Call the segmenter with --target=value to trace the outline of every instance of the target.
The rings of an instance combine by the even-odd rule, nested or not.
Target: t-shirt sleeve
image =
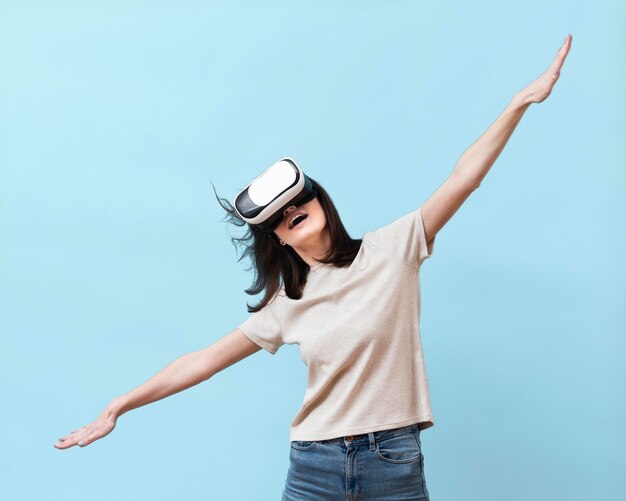
[[[436,235],[427,243],[425,239],[425,233],[422,215],[422,205],[415,210],[397,219],[391,223],[365,235],[371,240],[369,241],[392,257],[399,260],[416,269],[420,267],[423,262],[433,254]]]
[[[275,301],[271,300],[265,307],[258,311],[251,314],[238,328],[252,341],[270,353],[275,354],[280,346],[284,344],[282,336],[282,330],[275,310],[276,306]]]

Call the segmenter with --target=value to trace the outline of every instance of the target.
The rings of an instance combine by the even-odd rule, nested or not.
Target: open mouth
[[[309,216],[308,215],[304,213],[300,213],[293,217],[292,218],[289,223],[289,229],[292,229],[307,218]]]

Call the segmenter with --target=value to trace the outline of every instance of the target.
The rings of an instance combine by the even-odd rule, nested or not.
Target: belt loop
[[[375,450],[375,441],[374,434],[375,433],[372,432],[368,433],[369,439],[370,450]]]

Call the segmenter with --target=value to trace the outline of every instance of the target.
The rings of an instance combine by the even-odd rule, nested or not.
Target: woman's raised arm
[[[73,431],[69,435],[60,438],[54,446],[59,449],[66,449],[76,445],[85,446],[109,434],[115,427],[118,418],[126,412],[164,398],[198,384],[208,379],[222,370],[252,354],[258,351],[262,348],[254,343],[237,328],[208,347],[182,356],[175,360],[144,383],[133,390],[119,397],[114,398],[96,419],[91,423]]]
[[[484,134],[463,153],[451,174],[439,188],[423,203],[422,214],[427,242],[436,235],[439,231],[451,218],[470,195],[480,184],[504,148],[507,142],[526,111],[532,103],[541,103],[549,96],[560,75],[560,71],[571,46],[572,36],[568,35],[549,66],[538,78],[516,93],[506,108]]]

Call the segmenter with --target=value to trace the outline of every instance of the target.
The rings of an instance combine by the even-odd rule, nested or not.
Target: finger
[[[73,440],[76,445],[81,446],[81,447],[85,445],[89,436],[89,434],[87,430],[85,430],[75,436]]]
[[[86,431],[87,425],[78,430],[74,430],[69,436],[59,438],[59,441],[55,445],[55,447],[63,449],[75,446],[75,445],[84,446],[86,443],[86,438],[87,434]],[[83,445],[79,444],[82,442]]]
[[[81,437],[79,439],[76,444],[80,447],[85,447],[91,444],[96,438],[96,437],[92,431],[91,433],[87,434],[85,434]]]
[[[554,62],[554,69],[560,70],[567,55],[569,51],[571,44],[572,37],[568,34],[565,39],[562,45],[557,52]]]
[[[80,431],[87,426],[84,426],[84,427],[72,431],[68,434],[59,438],[60,441],[68,440],[67,439],[72,437],[72,435]]]
[[[71,441],[66,441],[62,442],[58,442],[54,444],[54,447],[58,449],[66,449],[71,447],[75,445],[76,444]]]
[[[561,46],[557,51],[557,53],[554,58],[551,64],[550,65],[550,70],[554,71],[555,70],[559,70],[560,72],[560,68],[563,62],[563,46]]]
[[[83,447],[86,445],[86,440],[83,438],[77,438],[79,437],[75,438],[76,439],[66,441],[61,444],[61,448],[68,448],[76,446]]]

